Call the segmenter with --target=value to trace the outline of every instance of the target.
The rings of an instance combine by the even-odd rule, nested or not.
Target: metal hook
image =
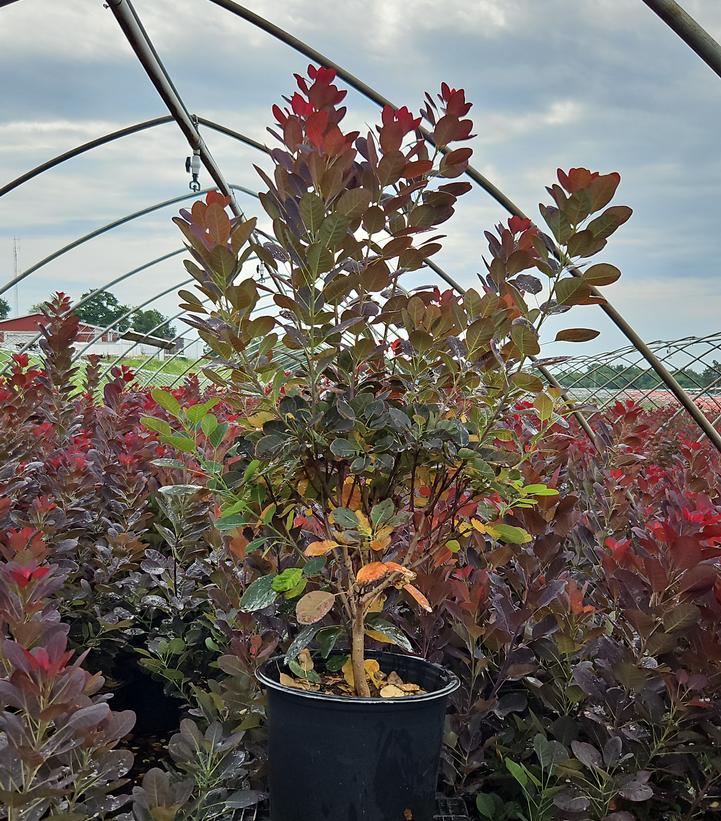
[[[201,186],[198,179],[200,171],[201,160],[200,159],[200,150],[195,148],[193,155],[186,158],[186,162],[185,165],[186,171],[192,175],[192,179],[189,184],[190,191],[197,192],[201,190]]]

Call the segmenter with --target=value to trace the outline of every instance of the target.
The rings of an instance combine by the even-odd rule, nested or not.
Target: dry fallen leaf
[[[318,685],[312,683],[306,680],[294,678],[283,673],[280,673],[279,682],[282,685],[306,691],[317,691],[320,689]]]
[[[302,670],[306,673],[314,670],[314,663],[310,651],[306,648],[299,653],[297,657],[297,661]]]
[[[407,694],[397,686],[390,684],[386,684],[380,691],[380,696],[383,698],[394,698],[403,697]]]
[[[371,680],[374,685],[379,688],[385,679],[385,676],[380,669],[379,663],[375,660],[371,659],[372,660],[365,660],[364,667],[367,678]]]

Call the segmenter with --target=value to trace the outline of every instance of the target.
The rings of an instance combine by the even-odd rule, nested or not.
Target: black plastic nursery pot
[[[417,657],[384,652],[368,652],[366,657],[376,659],[385,673],[396,671],[404,680],[418,684],[427,693],[402,698],[388,699],[329,695],[295,689],[279,684],[279,674],[283,669],[283,657],[272,658],[258,673],[258,679],[268,692],[269,773],[271,821],[432,821],[435,809],[437,778],[445,713],[449,696],[460,686],[457,677],[441,667]]]

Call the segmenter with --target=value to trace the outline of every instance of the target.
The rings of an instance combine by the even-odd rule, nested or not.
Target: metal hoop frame
[[[107,5],[116,18],[125,36],[169,111],[170,117],[160,117],[130,126],[86,143],[52,159],[12,181],[0,189],[1,195],[72,157],[118,138],[174,120],[186,137],[191,147],[199,153],[203,163],[220,190],[231,199],[231,209],[239,216],[243,215],[235,201],[234,190],[245,190],[228,184],[197,129],[201,119],[191,115],[184,104],[130,0],[107,0]],[[254,25],[319,64],[335,68],[339,77],[368,99],[380,106],[393,105],[390,101],[341,66],[279,27],[232,0],[209,0],[215,4]],[[679,402],[720,452],[721,436],[710,421],[650,348],[611,304],[607,302],[600,307],[624,334],[676,397]],[[186,198],[178,197],[106,225],[53,253],[0,288],[0,295],[38,269],[67,251],[132,219]],[[473,167],[469,167],[466,174],[511,214],[525,216],[519,207],[498,188]],[[202,120],[204,125],[238,139],[259,150],[268,152],[264,146],[209,120]],[[671,4],[673,0],[643,0],[651,7]],[[710,53],[717,44],[706,35],[705,46]],[[451,286],[461,289],[455,281],[442,276]],[[422,128],[423,136],[432,142],[432,135]],[[429,265],[440,277],[441,271],[434,265]],[[553,376],[546,371],[544,375],[553,381]],[[591,432],[585,423],[584,430]]]

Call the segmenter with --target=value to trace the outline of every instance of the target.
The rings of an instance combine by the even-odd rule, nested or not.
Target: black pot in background
[[[404,680],[421,686],[427,694],[396,699],[373,699],[308,692],[280,685],[278,681],[283,665],[282,657],[273,658],[257,673],[268,694],[269,771],[272,821],[433,821],[438,769],[447,697],[460,686],[455,675],[420,658],[384,652],[368,652],[367,657],[376,659],[385,673],[396,671]]]

